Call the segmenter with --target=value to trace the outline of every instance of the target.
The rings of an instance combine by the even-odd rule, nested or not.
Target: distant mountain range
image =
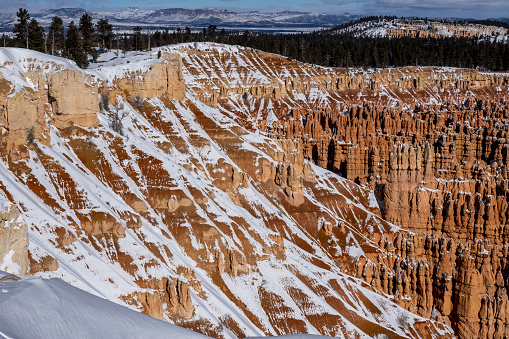
[[[496,19],[496,20],[509,24],[509,18],[500,18]]]
[[[80,8],[67,8],[43,10],[38,13],[30,13],[31,17],[36,18],[45,28],[50,24],[52,17],[57,16],[63,19],[66,24],[74,20],[76,22],[84,13],[88,13],[96,20],[104,17],[117,28],[125,28],[135,26],[149,26],[154,29],[166,28],[173,29],[180,27],[202,28],[209,25],[215,25],[219,28],[234,29],[256,29],[269,30],[273,29],[282,30],[308,30],[333,27],[360,18],[360,15],[340,14],[331,14],[291,11],[262,13],[257,11],[247,12],[236,12],[227,10],[211,9],[186,9],[180,8],[158,9],[143,9],[135,7],[130,7],[124,10],[103,12],[93,12]],[[17,18],[15,13],[1,13],[0,18],[0,31],[10,31]]]
[[[44,9],[37,13],[30,13],[31,17],[37,19],[46,29],[54,16],[60,17],[66,25],[72,21],[78,22],[80,17],[85,13],[89,13],[95,20],[106,18],[117,29],[129,29],[135,26],[140,26],[153,29],[172,29],[189,27],[193,29],[201,29],[209,25],[215,25],[219,28],[224,28],[233,30],[244,29],[271,31],[287,31],[291,32],[308,31],[334,27],[361,18],[363,15],[353,15],[348,13],[338,14],[330,14],[310,12],[287,11],[279,12],[260,12],[256,11],[246,12],[238,12],[211,8],[205,9],[189,9],[179,8],[157,9],[144,9],[136,7],[131,7],[116,11],[103,11],[95,12],[80,8]],[[10,32],[17,18],[15,13],[0,13],[0,32]],[[470,21],[474,19],[447,18],[451,21],[465,20]],[[492,19],[509,23],[509,18]]]

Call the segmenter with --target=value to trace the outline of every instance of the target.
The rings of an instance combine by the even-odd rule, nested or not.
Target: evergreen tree
[[[18,22],[14,25],[13,29],[13,33],[15,34],[17,42],[19,46],[25,46],[28,50],[28,36],[29,32],[28,27],[30,20],[29,14],[27,10],[23,8],[19,8],[18,12],[17,12]]]
[[[162,38],[162,34],[158,29],[153,35],[153,44],[156,46],[162,46],[163,44]]]
[[[219,37],[219,41],[220,43],[224,43],[225,42],[226,32],[224,28],[223,28],[220,33]]]
[[[125,34],[122,43],[122,50],[124,54],[125,55],[128,50],[132,50],[132,46],[130,41]]]
[[[133,29],[134,33],[135,43],[135,50],[137,51],[138,49],[138,45],[141,39],[141,35],[142,27],[138,26],[135,26]]]
[[[45,52],[45,32],[43,27],[39,24],[37,20],[32,18],[28,25],[28,46],[32,49],[41,52]]]
[[[81,36],[83,48],[86,53],[92,56],[94,62],[97,58],[97,51],[94,47],[95,37],[95,31],[94,26],[92,22],[92,17],[86,13],[81,16],[79,23],[79,32]]]
[[[74,20],[69,24],[66,36],[65,46],[66,48],[66,57],[70,58],[70,59],[74,60],[79,67],[84,68],[88,67],[88,61],[86,52],[84,51],[82,41],[78,29],[74,23]]]
[[[191,42],[192,40],[192,33],[190,27],[186,27],[185,30],[185,35],[184,39],[186,39],[183,41],[187,42]]]
[[[49,27],[48,36],[49,43],[51,47],[51,55],[57,55],[58,51],[62,51],[64,49],[65,39],[63,22],[61,18],[54,16]]]
[[[104,52],[106,47],[106,43],[110,42],[111,38],[113,37],[113,33],[112,26],[108,21],[107,19],[100,19],[97,23],[97,30],[99,37],[99,38],[102,42],[102,51]]]
[[[209,38],[210,41],[215,41],[216,39],[216,26],[214,25],[209,25],[207,29],[207,34]]]

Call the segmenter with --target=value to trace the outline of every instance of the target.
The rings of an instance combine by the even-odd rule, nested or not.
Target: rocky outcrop
[[[460,338],[501,338],[509,334],[506,330],[505,310],[507,306],[505,264],[507,257],[502,249],[507,247],[508,161],[506,124],[508,96],[494,94],[494,97],[462,97],[461,103],[423,104],[417,105],[413,102],[388,106],[370,102],[348,104],[342,108],[344,115],[333,109],[320,107],[308,111],[294,110],[286,121],[281,121],[282,128],[267,128],[268,132],[278,138],[282,135],[291,140],[299,138],[303,145],[301,149],[305,157],[319,166],[329,169],[349,179],[373,188],[382,202],[384,219],[414,233],[406,235],[401,234],[381,240],[379,245],[384,254],[371,257],[361,264],[356,274],[364,279],[383,294],[390,295],[396,303],[417,314],[445,321],[453,327]],[[462,90],[466,88],[485,88],[486,93],[498,93],[488,88],[495,83],[479,74],[471,73],[468,77],[454,84],[435,82],[432,88],[452,86]],[[327,238],[335,235],[333,224],[324,223],[322,229]],[[413,85],[416,90],[429,86],[420,76],[413,79]]]
[[[507,243],[501,248],[489,241],[476,240],[463,243],[450,238],[429,235],[423,236],[399,234],[392,239],[382,239],[379,244],[388,254],[384,257],[380,256],[372,262],[359,266],[357,274],[382,293],[393,296],[396,303],[425,317],[439,317],[452,325],[460,337],[501,338],[509,334],[507,327],[508,320],[506,316],[507,302],[506,283],[504,279],[507,248]]]
[[[88,235],[95,236],[113,235],[117,237],[121,238],[125,237],[125,228],[112,216],[104,213],[98,212],[91,212],[91,213],[82,217],[81,223],[81,227]]]
[[[98,125],[97,114],[99,112],[98,89],[97,83],[93,83],[90,75],[84,76],[83,71],[66,69],[59,72],[52,73],[47,76],[47,82],[48,92],[47,97],[53,113],[55,114],[55,122],[64,126],[71,124],[87,127]],[[72,93],[78,93],[81,95],[69,95]]]
[[[180,55],[164,53],[162,56],[163,60],[151,65],[148,71],[139,70],[134,72],[129,72],[123,77],[114,81],[117,87],[131,98],[139,97],[144,98],[153,98],[165,95],[169,100],[183,100],[185,97],[185,85],[182,73],[182,61]]]
[[[18,209],[15,205],[8,202],[0,196],[0,270],[16,274],[27,274],[29,269],[28,246],[28,228],[21,215]]]
[[[478,39],[497,35],[504,35],[508,32],[507,28],[470,24],[460,25],[462,24],[453,24],[434,22],[425,23],[424,21],[405,21],[393,20],[392,25],[396,24],[397,28],[390,28],[384,29],[390,37],[401,38],[405,37],[414,38],[441,38],[445,36],[476,38]]]
[[[35,274],[41,272],[50,272],[58,270],[59,267],[58,260],[50,255],[45,255],[39,258],[34,258],[34,257],[30,255],[32,253],[29,253],[30,265],[30,274]]]
[[[0,190],[15,193],[9,198],[22,205],[28,201],[25,214],[35,222],[29,259],[32,272],[57,276],[91,286],[108,297],[158,318],[167,319],[219,338],[234,333],[239,337],[305,332],[312,326],[323,335],[341,336],[348,331],[352,336],[375,335],[422,337],[431,334],[453,335],[445,325],[406,313],[387,298],[421,315],[476,329],[472,314],[456,311],[449,301],[469,289],[468,280],[441,293],[434,272],[435,262],[443,263],[438,239],[428,252],[419,252],[426,235],[409,233],[381,219],[377,201],[369,190],[313,165],[323,166],[377,188],[381,207],[385,196],[393,198],[394,204],[385,208],[399,224],[407,221],[395,215],[408,210],[414,189],[441,184],[434,171],[437,157],[426,157],[426,146],[413,141],[412,134],[398,135],[397,128],[410,128],[400,114],[440,126],[445,125],[440,112],[433,121],[426,107],[389,105],[383,113],[367,99],[387,83],[408,85],[406,95],[428,90],[439,81],[461,92],[466,83],[455,84],[463,75],[435,75],[433,71],[410,69],[394,71],[362,72],[316,68],[259,52],[226,47],[205,52],[196,50],[185,56],[182,65],[189,80],[187,98],[178,103],[165,74],[172,60],[153,61],[154,55],[133,55],[134,63],[120,65],[122,58],[99,65],[96,71],[103,80],[132,68],[122,89],[108,81],[100,86],[118,101],[144,95],[162,100],[129,100],[123,108],[128,114],[123,136],[108,124],[109,115],[101,115],[102,124],[98,129],[55,124],[46,136],[53,147],[27,146],[23,157],[2,159],[0,175],[10,183]],[[67,103],[64,92],[51,89],[51,104],[46,98],[44,123],[49,123]],[[359,287],[359,280],[347,276],[354,273],[373,285],[380,295]],[[253,76],[237,75],[250,67],[273,67]],[[412,278],[415,257],[427,268]],[[44,88],[45,77],[32,76],[33,88]],[[218,106],[216,110],[199,103],[202,94]],[[381,123],[393,124],[390,133],[379,132]],[[401,197],[396,194],[408,180],[412,185]],[[440,266],[447,278],[455,276],[454,270]],[[73,86],[75,73],[63,79]],[[365,122],[368,116],[377,116],[380,122]],[[496,77],[482,76],[479,81],[491,82]],[[427,166],[430,161],[432,177],[428,180]],[[401,314],[400,322],[393,322],[394,314]],[[119,297],[119,286],[129,294]],[[435,156],[435,143],[428,143]],[[367,308],[377,317],[364,313]],[[477,301],[477,296],[462,302]],[[451,256],[450,263],[459,261]],[[80,87],[95,91],[95,87]]]
[[[136,297],[141,303],[143,309],[143,313],[155,318],[162,320],[164,315],[163,304],[161,298],[160,293],[156,292],[144,292],[140,291],[136,293]]]
[[[0,134],[2,137],[1,143],[5,145],[5,149],[11,149],[16,146],[22,145],[31,140],[42,131],[42,125],[41,121],[44,110],[43,104],[39,99],[36,93],[30,89],[26,89],[12,95],[11,91],[0,92]],[[10,87],[10,83],[5,80],[5,85]]]
[[[310,181],[314,181],[314,174],[308,162],[304,161],[302,143],[298,141],[288,140],[284,140],[279,142],[282,152],[276,152],[275,157],[276,163],[274,164],[264,161],[262,165],[261,179],[265,181],[269,178],[273,178],[275,183],[282,191],[291,205],[298,206],[304,203],[304,180]]]
[[[83,71],[72,69],[61,69],[50,62],[46,62],[28,69],[23,73],[17,73],[15,77],[2,78],[0,85],[0,133],[2,137],[3,151],[12,150],[27,143],[31,145],[35,139],[44,144],[48,143],[48,138],[43,136],[48,130],[48,121],[59,127],[67,127],[73,125],[88,127],[98,125],[97,113],[99,112],[97,81],[92,75],[85,75]],[[13,63],[7,63],[0,67],[0,71],[8,72]],[[54,70],[46,72],[42,69],[54,68]],[[20,87],[19,83],[25,83],[28,85]],[[74,93],[81,93],[75,96]]]
[[[166,290],[168,298],[168,302],[172,312],[174,314],[185,319],[189,319],[193,316],[194,310],[190,294],[189,286],[186,282],[179,280],[168,279],[167,281]]]

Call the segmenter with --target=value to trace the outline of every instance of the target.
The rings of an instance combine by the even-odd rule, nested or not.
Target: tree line
[[[492,71],[509,71],[509,43],[498,42],[480,41],[475,39],[450,37],[438,38],[421,38],[357,37],[347,34],[342,35],[318,32],[308,34],[276,35],[247,33],[241,36],[233,36],[228,38],[228,43],[251,47],[306,62],[331,67],[374,67],[378,68],[412,66],[440,66],[474,68]]]
[[[3,38],[4,46],[21,47],[68,58],[74,60],[78,66],[84,68],[88,67],[89,61],[89,56],[94,62],[98,56],[98,51],[104,51],[107,45],[111,40],[113,36],[113,30],[107,19],[100,19],[94,26],[92,17],[86,13],[81,16],[78,25],[72,20],[65,30],[63,20],[57,16],[53,17],[47,33],[35,18],[31,18],[27,10],[21,7],[17,13],[17,21],[13,28],[14,38],[9,38],[4,33]]]
[[[209,41],[252,48],[282,55],[289,58],[324,66],[337,67],[368,67],[441,66],[475,68],[493,71],[509,71],[509,43],[482,41],[472,38],[461,37],[421,38],[357,37],[350,33],[338,33],[340,29],[354,24],[375,20],[391,20],[397,17],[368,17],[327,30],[313,32],[304,34],[264,33],[248,31],[218,31],[216,26],[210,25],[199,31],[193,31],[188,27],[171,31],[167,29],[150,32],[139,26],[133,27],[131,33],[114,34],[111,24],[105,19],[100,19],[94,26],[92,17],[88,14],[83,14],[78,24],[71,22],[65,31],[62,20],[58,17],[54,17],[47,33],[35,20],[30,18],[26,10],[20,9],[17,14],[19,19],[13,30],[15,37],[7,42],[4,34],[4,46],[19,46],[73,59],[80,67],[87,67],[90,59],[93,63],[100,53],[109,48],[124,52],[135,50],[149,50],[154,47],[178,43]]]

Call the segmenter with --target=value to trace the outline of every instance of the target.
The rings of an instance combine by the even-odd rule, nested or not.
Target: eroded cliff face
[[[0,270],[15,274],[27,274],[29,266],[28,243],[28,228],[21,215],[17,207],[11,203],[4,197],[0,194]]]
[[[161,55],[161,60],[150,65],[148,69],[137,69],[133,71],[128,71],[119,77],[114,78],[113,82],[127,97],[134,98],[156,98],[164,95],[171,100],[183,100],[185,97],[185,86],[182,73],[182,63],[180,55],[165,53]]]
[[[97,125],[98,100],[97,77],[87,74],[63,59],[53,58],[45,58],[45,60],[37,60],[29,53],[25,53],[19,49],[3,49],[0,54],[1,63],[0,68],[2,75],[0,95],[0,130],[2,134],[0,154],[12,153],[21,158],[27,156],[26,150],[23,146],[31,143],[36,139],[47,145],[50,125],[65,126],[76,124],[86,127]],[[69,93],[80,93],[73,96]]]
[[[363,279],[379,292],[405,308],[424,317],[437,319],[451,325],[459,338],[502,338],[508,335],[507,302],[507,200],[507,122],[509,93],[507,76],[462,69],[411,68],[369,71],[351,71],[317,68],[256,51],[220,48],[213,50],[188,51],[184,59],[184,71],[190,92],[198,96],[217,91],[207,103],[222,110],[236,112],[234,119],[248,129],[264,131],[266,135],[277,140],[286,139],[298,144],[298,152],[311,162],[374,190],[384,221],[402,227],[405,231],[387,232],[367,231],[376,228],[377,223],[366,222],[366,231],[375,249],[363,251],[353,262],[345,259],[344,240],[348,223],[324,219],[320,224],[319,242],[344,270]],[[293,172],[282,165],[276,169],[276,182],[283,189],[289,185],[285,175]],[[257,73],[256,77],[231,76],[234,69],[241,74]],[[345,213],[356,214],[354,205],[348,204]],[[203,69],[213,75],[206,78],[199,77]],[[295,186],[299,186],[299,175],[293,175]]]
[[[52,73],[46,78],[46,82],[48,102],[51,106],[51,111],[54,115],[57,124],[64,126],[74,124],[85,127],[91,127],[98,124],[97,115],[99,110],[98,93],[98,85],[91,75],[85,74],[81,71],[75,70],[65,69],[61,71]],[[69,95],[69,93],[79,93],[79,95]]]
[[[492,39],[505,41],[504,40],[508,33],[508,29],[503,27],[470,23],[449,23],[415,19],[416,20],[406,19],[384,19],[367,22],[360,22],[347,27],[341,28],[336,31],[338,34],[345,33],[360,37],[382,37],[405,38],[429,38],[438,39],[446,37],[469,38],[471,39],[476,38],[480,40],[488,40]]]
[[[376,102],[396,111],[412,100],[414,108],[431,100],[456,100],[467,93],[495,93],[494,86],[505,86],[506,78],[464,70],[414,69],[364,72],[327,69],[305,65],[260,52],[219,45],[179,45],[163,49],[163,59],[156,59],[157,52],[132,54],[102,63],[85,72],[39,54],[30,60],[19,50],[1,49],[25,80],[9,86],[13,93],[32,93],[41,108],[34,115],[40,130],[27,145],[13,142],[1,145],[0,190],[17,205],[29,228],[29,270],[41,276],[60,277],[76,286],[154,316],[220,338],[305,332],[336,336],[363,337],[384,334],[390,337],[453,337],[448,323],[475,331],[474,310],[463,314],[447,301],[458,299],[458,306],[478,299],[485,280],[470,280],[470,273],[481,268],[479,258],[462,268],[463,285],[440,295],[434,264],[445,262],[445,251],[463,249],[482,257],[485,270],[496,262],[485,260],[485,248],[476,241],[447,243],[440,234],[415,233],[389,222],[387,211],[407,209],[401,197],[394,194],[410,181],[407,196],[425,185],[438,185],[435,145],[403,147],[403,136],[378,138],[388,145],[374,158],[364,158],[373,136],[359,132],[371,125],[358,112],[363,103]],[[349,179],[372,184],[380,198],[392,196],[395,205],[380,210],[374,191],[321,168],[347,173]],[[112,113],[96,107],[101,100],[109,94],[124,119],[113,129]],[[460,254],[440,266],[452,275]],[[42,77],[30,71],[40,65],[53,65]],[[342,125],[350,128],[349,139],[337,137]],[[501,304],[497,322],[505,324],[505,304]],[[5,124],[3,137],[15,136],[15,129]],[[349,107],[356,107],[355,123],[350,122]],[[81,98],[63,88],[86,92]],[[489,318],[490,303],[482,301]],[[5,114],[3,121],[17,121]],[[490,326],[497,321],[481,320]],[[19,130],[31,130],[30,123]]]

